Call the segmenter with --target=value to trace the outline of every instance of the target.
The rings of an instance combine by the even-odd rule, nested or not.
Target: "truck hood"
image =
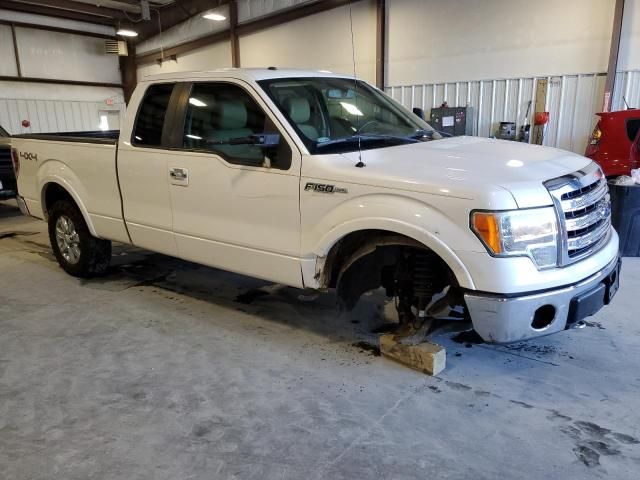
[[[343,167],[351,172],[351,176],[359,177],[354,181],[386,187],[392,187],[434,194],[473,199],[486,198],[493,191],[505,189],[510,193],[519,208],[552,205],[552,200],[544,185],[544,181],[574,172],[583,168],[591,162],[588,158],[569,152],[553,148],[510,141],[473,137],[454,137],[435,141],[362,151],[362,158],[366,168],[353,168],[359,157],[358,151],[339,155],[345,163]],[[347,172],[343,170],[335,179],[344,178]]]

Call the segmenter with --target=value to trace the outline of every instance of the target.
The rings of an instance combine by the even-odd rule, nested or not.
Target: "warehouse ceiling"
[[[201,12],[229,2],[226,0],[148,0],[151,11],[151,20],[142,20],[141,0],[0,0],[0,9],[10,10],[50,16],[133,29],[139,33],[137,40],[148,38],[158,33],[160,29],[165,30]]]

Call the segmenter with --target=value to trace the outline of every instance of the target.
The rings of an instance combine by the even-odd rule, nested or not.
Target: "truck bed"
[[[15,135],[11,138],[18,138],[40,140],[62,141],[86,143],[105,144],[113,144],[117,143],[120,131],[118,130],[109,130],[105,131],[100,130],[96,131],[79,131],[65,132],[49,133],[27,134]]]
[[[117,139],[120,131],[86,131],[82,132],[67,132],[52,134],[34,134],[13,136],[11,140],[12,147],[16,149],[20,164],[20,173],[18,177],[18,189],[32,215],[44,219],[48,188],[53,184],[61,185],[70,194],[87,220],[93,235],[121,241],[128,241],[122,214],[122,207],[117,174]]]

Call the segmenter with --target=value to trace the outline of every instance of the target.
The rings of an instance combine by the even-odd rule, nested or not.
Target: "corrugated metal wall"
[[[489,137],[495,135],[501,121],[516,122],[518,127],[524,123],[528,102],[532,102],[531,113],[535,104],[535,86],[537,78],[545,78],[550,82],[545,103],[550,114],[543,141],[544,145],[552,146],[580,153],[584,152],[588,139],[597,119],[594,115],[601,110],[605,78],[604,72],[545,77],[535,77],[396,86],[386,87],[387,93],[408,108],[422,107],[428,117],[430,109],[446,101],[449,106],[469,106],[473,108],[473,135]],[[633,107],[640,107],[640,71],[628,71],[618,73],[612,110],[625,109],[622,97],[626,97],[627,103]]]
[[[626,108],[624,99],[627,105],[632,108],[640,108],[640,70],[633,70],[618,73],[616,78],[615,93],[613,102],[614,110],[620,110]]]
[[[245,0],[238,3],[238,19],[240,23],[243,23],[257,18],[276,13],[282,10],[298,6],[304,3],[311,3],[320,0]]]
[[[110,129],[119,128],[126,108],[121,98],[114,100],[114,104],[108,105],[104,102],[22,99],[0,98],[0,124],[11,134],[73,131],[88,130]],[[108,117],[108,125],[101,124],[101,114]],[[25,129],[21,124],[23,120],[29,120],[31,126]]]

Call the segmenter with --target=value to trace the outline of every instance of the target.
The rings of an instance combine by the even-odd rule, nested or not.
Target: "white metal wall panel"
[[[265,67],[269,66],[328,70],[337,73],[353,75],[353,60],[349,16],[349,6],[346,5],[240,37],[240,47],[243,67]],[[376,25],[375,18],[376,12],[373,0],[362,0],[353,4],[352,11],[355,50],[356,74],[364,80],[375,82],[376,51],[375,46]]]
[[[167,48],[213,33],[224,30],[229,28],[229,18],[228,6],[224,5],[212,9],[228,18],[223,21],[213,21],[205,19],[200,15],[195,16],[137,45],[136,49],[137,55],[152,51],[156,51],[162,48]],[[306,3],[312,3],[319,0],[240,0],[238,4],[238,22],[243,23]]]
[[[17,68],[15,60],[11,27],[6,25],[0,25],[0,76],[17,76]]]
[[[616,78],[615,92],[613,100],[613,110],[620,110],[626,108],[627,105],[632,108],[640,108],[640,70],[632,70],[630,71],[618,72]]]
[[[484,0],[388,0],[388,49],[387,56],[389,85],[397,85],[424,82],[454,82],[461,79],[482,79],[532,77],[541,73],[555,74],[603,71],[607,67],[615,0]],[[631,37],[640,27],[640,0],[626,0],[625,19],[630,28],[623,29],[623,37],[640,39],[638,35]],[[621,66],[621,70],[640,69],[639,43],[623,40],[621,47],[621,60],[635,61],[635,65]]]
[[[273,14],[279,11],[306,3],[312,3],[319,0],[242,0],[238,2],[238,17],[239,23],[243,23],[261,17]]]
[[[101,25],[79,21],[28,13],[0,9],[0,19],[9,21],[54,27],[65,28],[79,31],[80,32],[89,32],[107,35],[115,35],[115,28],[111,26]]]
[[[116,103],[112,105],[108,105],[104,102],[72,101],[64,100],[41,100],[0,98],[0,123],[10,134],[58,132],[88,130],[98,130],[100,123],[100,114],[112,111],[119,112],[120,122],[122,123],[125,110],[125,103]],[[23,120],[28,120],[31,125],[27,129],[21,126]]]
[[[121,82],[118,56],[104,54],[104,40],[99,38],[41,30],[25,28],[16,28],[17,41],[22,73],[24,76],[31,77],[92,81],[96,82],[117,83]]]
[[[490,137],[495,135],[501,121],[515,122],[518,128],[524,123],[528,102],[533,102],[528,119],[531,123],[535,102],[535,87],[537,78],[548,79],[549,85],[546,101],[546,111],[550,112],[549,122],[545,129],[543,144],[579,153],[584,153],[589,137],[597,120],[595,113],[601,111],[606,73],[589,73],[559,76],[486,80],[386,87],[386,92],[409,109],[415,106],[423,108],[428,118],[431,108],[439,106],[445,101],[451,106],[469,106],[473,108],[473,135]],[[640,108],[640,71],[618,72],[612,110],[626,109],[623,99],[625,97],[630,107]]]
[[[136,47],[136,53],[141,54],[167,48],[189,41],[211,34],[225,30],[229,28],[229,18],[228,5],[223,5],[212,10],[226,17],[225,21],[214,21],[203,18],[201,13],[177,25],[151,38],[140,43]]]
[[[222,68],[231,67],[231,49],[230,42],[220,42],[177,56],[176,60],[165,60],[162,64],[152,63],[144,64],[138,66],[138,80],[142,80],[146,76],[163,73],[170,73],[184,71],[202,71]]]

